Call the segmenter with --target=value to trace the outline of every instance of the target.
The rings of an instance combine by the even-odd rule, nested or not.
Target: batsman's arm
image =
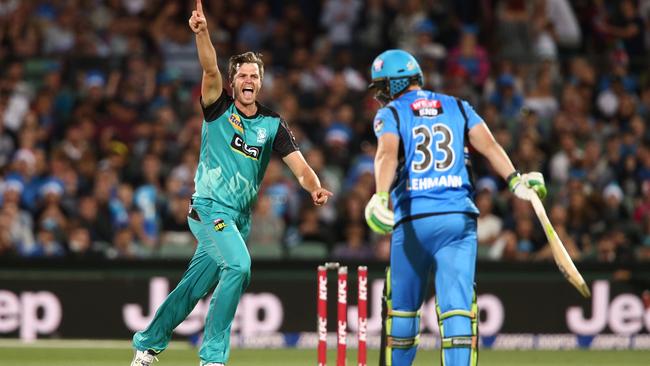
[[[218,68],[216,51],[211,41],[207,25],[207,21],[203,12],[201,0],[196,0],[196,10],[193,11],[189,23],[190,27],[195,34],[199,61],[202,67],[203,71],[201,90],[203,105],[210,105],[220,97],[223,90],[223,83],[221,74]]]
[[[327,190],[321,187],[320,181],[317,175],[305,160],[301,152],[299,151],[295,151],[283,157],[283,160],[290,169],[302,187],[311,194],[314,204],[318,206],[325,204],[327,201],[333,194]]]
[[[469,140],[472,146],[487,159],[499,175],[505,180],[515,171],[514,166],[507,154],[501,146],[495,139],[485,123],[480,123],[469,129]]]
[[[394,180],[398,163],[399,136],[392,133],[385,133],[378,137],[378,142],[377,151],[375,157],[375,174],[376,192],[389,192],[391,186]]]

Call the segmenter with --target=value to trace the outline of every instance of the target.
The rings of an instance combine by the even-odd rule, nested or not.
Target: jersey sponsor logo
[[[241,119],[236,113],[235,115],[234,113],[230,115],[228,119],[230,123],[233,127],[236,130],[242,133],[243,133],[243,122],[242,124]]]
[[[265,128],[261,128],[257,130],[257,143],[265,143],[268,135],[267,136],[267,132]]]
[[[376,133],[380,133],[382,130],[384,126],[384,123],[382,119],[377,118],[377,119],[374,120],[373,126],[374,130]]]
[[[460,188],[462,185],[462,177],[458,175],[441,175],[443,176],[429,177],[415,178],[411,178],[408,183],[407,190],[416,191],[421,190],[425,190],[437,188]]]
[[[241,136],[237,134],[234,134],[230,144],[231,148],[237,152],[241,153],[245,156],[250,158],[257,161],[261,153],[261,146],[251,146],[246,144]]]
[[[420,117],[435,117],[443,114],[443,111],[441,103],[439,100],[418,99],[411,104],[411,108],[415,116]]]
[[[224,230],[227,226],[227,225],[224,221],[224,220],[219,218],[213,221],[214,229],[215,231],[219,231],[220,232]]]

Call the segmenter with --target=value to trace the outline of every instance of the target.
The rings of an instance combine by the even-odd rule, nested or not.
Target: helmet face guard
[[[384,106],[408,89],[409,86],[413,84],[423,85],[423,79],[421,74],[417,74],[409,76],[396,78],[384,78],[373,80],[367,89],[371,89],[375,91],[374,98],[380,102]]]
[[[374,97],[382,106],[388,104],[392,99],[390,92],[389,80],[385,78],[381,79],[374,80],[367,88],[374,91]]]

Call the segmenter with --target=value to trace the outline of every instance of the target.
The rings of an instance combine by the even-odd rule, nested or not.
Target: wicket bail
[[[327,352],[327,270],[337,270],[338,275],[337,290],[337,366],[346,366],[347,336],[347,296],[348,270],[347,266],[342,266],[336,262],[329,262],[318,267],[317,321],[318,333],[318,366],[326,366]],[[367,361],[367,347],[366,345],[367,337],[367,269],[366,265],[357,267],[358,287],[358,366],[366,366]]]

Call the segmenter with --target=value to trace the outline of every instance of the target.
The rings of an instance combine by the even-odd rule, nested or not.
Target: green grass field
[[[0,341],[0,366],[128,366],[132,356],[128,342],[100,342],[86,341],[64,342],[51,341],[38,343],[33,345],[24,345],[10,341]],[[650,364],[650,353],[641,351],[481,351],[479,358],[480,366],[526,366],[530,365],[575,366],[623,365],[628,366]],[[281,349],[256,350],[234,349],[228,366],[307,366],[316,364],[315,350]],[[197,366],[199,362],[195,349],[185,345],[175,343],[160,356],[158,366]],[[428,366],[439,365],[438,351],[421,351],[418,355],[414,366]],[[377,364],[377,350],[369,350],[369,365],[373,366]],[[348,350],[348,365],[356,365],[356,350]],[[329,353],[328,363],[334,366],[335,353]]]

